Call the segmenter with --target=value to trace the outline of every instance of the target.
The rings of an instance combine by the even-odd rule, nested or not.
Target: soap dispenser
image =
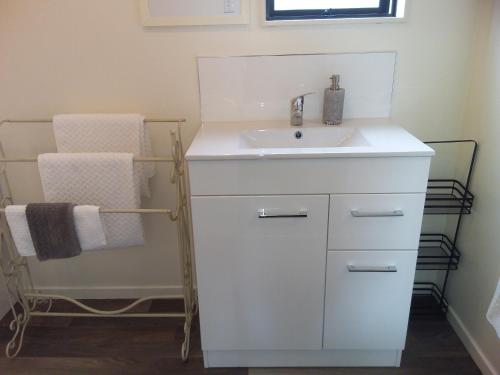
[[[323,121],[326,125],[338,125],[342,124],[345,93],[345,89],[340,88],[340,75],[334,75],[330,78],[332,81],[331,87],[325,89],[324,96]]]

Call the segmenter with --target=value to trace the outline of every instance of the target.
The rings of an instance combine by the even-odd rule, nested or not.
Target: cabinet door
[[[192,203],[194,238],[203,350],[261,350],[320,349],[322,345],[328,204],[328,196],[248,196],[244,197],[192,197]]]
[[[327,277],[326,286],[324,347],[330,349],[383,350],[404,350],[408,322],[410,305],[416,264],[417,251],[329,251],[327,261]]]

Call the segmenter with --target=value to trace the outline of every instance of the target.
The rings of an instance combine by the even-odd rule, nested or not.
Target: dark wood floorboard
[[[8,328],[9,316],[0,321],[0,375],[29,375],[90,374],[95,375],[162,374],[212,374],[301,375],[477,375],[481,374],[448,322],[444,318],[412,316],[410,324],[406,350],[403,356],[402,367],[398,369],[379,368],[295,369],[204,369],[201,349],[198,323],[193,327],[191,356],[189,362],[185,364],[180,360],[180,348],[183,338],[183,319],[168,319],[152,318],[142,319],[124,318],[120,319],[98,318],[34,318],[26,333],[25,345],[18,359],[10,360],[4,357],[3,349],[10,336]],[[136,311],[182,311],[182,304],[178,301],[163,301],[146,304]],[[102,308],[120,308],[127,301],[91,301],[94,306]],[[63,303],[54,306],[57,310],[74,311],[73,307]]]

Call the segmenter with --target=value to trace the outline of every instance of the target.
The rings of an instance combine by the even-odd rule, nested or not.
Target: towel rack
[[[54,122],[52,119],[5,119],[0,121],[0,127],[4,125],[9,123],[16,124],[45,124]],[[149,123],[174,123],[181,124],[186,122],[186,119],[159,119],[153,118],[151,119],[145,119],[144,122]]]
[[[129,213],[144,214],[167,214],[172,212],[172,210],[168,209],[104,209],[100,208],[98,212],[105,214]],[[1,208],[0,213],[4,213],[5,212],[5,208]]]
[[[182,275],[182,296],[163,295],[146,297],[137,299],[124,308],[116,310],[104,310],[96,309],[68,296],[53,294],[46,294],[35,290],[27,259],[19,255],[15,249],[12,237],[4,215],[0,215],[0,270],[7,288],[13,319],[9,327],[13,334],[12,338],[6,346],[5,353],[8,358],[15,358],[22,349],[25,332],[31,318],[35,316],[48,317],[105,317],[109,318],[128,317],[151,318],[184,318],[184,340],[181,347],[181,355],[183,362],[188,360],[190,348],[190,336],[192,321],[198,306],[196,293],[194,288],[190,218],[188,209],[183,147],[181,133],[181,125],[185,123],[185,119],[146,119],[145,123],[176,123],[177,129],[169,131],[172,143],[171,157],[134,157],[134,162],[173,162],[170,182],[176,186],[177,203],[174,209],[161,208],[145,209],[115,208],[100,208],[101,214],[154,214],[167,215],[170,220],[176,222]],[[37,162],[37,158],[7,158],[0,141],[0,214],[4,214],[6,205],[12,204],[12,193],[5,167],[6,163]],[[184,313],[165,312],[147,313],[130,313],[132,309],[148,301],[178,299],[184,299]],[[83,311],[73,313],[52,311],[55,300],[62,300],[73,304]],[[33,124],[52,123],[49,119],[8,119],[0,121],[0,128],[6,124]],[[17,303],[20,307],[20,311],[16,310]]]
[[[134,157],[134,162],[170,162],[174,161],[174,159],[170,157]],[[0,159],[0,163],[5,162],[37,162],[37,158],[2,158],[4,159]]]

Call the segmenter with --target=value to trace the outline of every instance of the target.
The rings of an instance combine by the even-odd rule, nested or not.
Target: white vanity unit
[[[329,127],[313,122],[299,128],[291,128],[288,121],[221,122],[204,123],[187,153],[189,174],[203,353],[206,367],[311,366],[399,366],[405,344],[412,291],[429,168],[433,150],[387,119],[348,120],[340,127]]]

